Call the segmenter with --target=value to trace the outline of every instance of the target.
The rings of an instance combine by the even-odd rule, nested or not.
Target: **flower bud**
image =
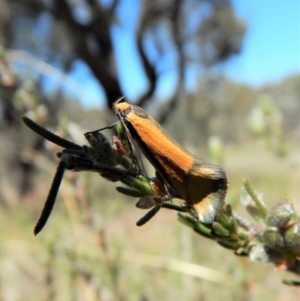
[[[265,245],[269,247],[271,249],[284,247],[284,241],[282,236],[278,229],[275,227],[270,227],[266,229],[263,234],[263,238]]]
[[[284,226],[292,217],[294,213],[293,207],[289,203],[285,202],[281,202],[274,205],[269,212],[267,216],[267,222],[269,226],[280,228],[284,227]]]
[[[269,262],[269,256],[266,250],[263,245],[257,244],[253,246],[252,246],[250,250],[249,257],[250,257],[250,261],[255,262],[260,262],[265,263]]]
[[[295,256],[299,257],[300,255],[300,225],[296,223],[286,230],[284,234],[285,242],[286,247],[290,249],[294,254]]]

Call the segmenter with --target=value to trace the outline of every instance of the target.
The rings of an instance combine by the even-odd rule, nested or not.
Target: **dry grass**
[[[273,300],[298,300],[300,290],[281,285],[281,277],[288,276],[281,272],[274,273],[272,265],[253,264],[246,258],[237,257],[231,252],[196,234],[176,221],[176,214],[164,209],[147,224],[139,229],[134,223],[142,216],[143,212],[135,208],[135,200],[118,194],[110,184],[94,174],[81,174],[77,177],[69,173],[65,178],[61,187],[58,202],[46,227],[37,237],[33,236],[32,231],[47,194],[51,179],[49,175],[44,172],[36,178],[36,190],[20,203],[9,209],[0,208],[0,300],[10,301],[27,300],[164,300]],[[230,178],[230,186],[227,201],[234,204],[236,209],[245,216],[247,215],[241,208],[237,201],[241,192],[242,180],[245,177],[251,182],[254,188],[263,192],[268,207],[281,200],[290,193],[296,204],[299,194],[299,168],[293,169],[287,159],[278,159],[258,145],[250,145],[242,149],[232,147],[226,149],[225,166]]]

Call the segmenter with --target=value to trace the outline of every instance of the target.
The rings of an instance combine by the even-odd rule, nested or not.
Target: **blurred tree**
[[[107,104],[111,106],[114,100],[123,94],[118,74],[117,53],[113,43],[113,29],[118,26],[122,26],[120,19],[120,9],[131,9],[127,1],[65,0],[53,1],[33,0],[22,1],[18,0],[7,1],[2,0],[2,7],[6,7],[5,17],[2,23],[6,30],[2,29],[3,35],[2,39],[6,47],[22,49],[58,67],[65,72],[69,72],[76,61],[81,60],[87,65],[103,89],[106,97]],[[172,55],[172,68],[176,68],[178,75],[178,83],[174,96],[184,89],[185,72],[190,65],[198,64],[206,67],[210,67],[231,57],[240,52],[245,29],[245,25],[235,16],[230,0],[190,0],[186,1],[180,0],[153,1],[145,0],[135,2],[139,9],[139,14],[136,18],[135,36],[138,54],[145,75],[149,83],[148,88],[140,97],[137,104],[142,105],[154,96],[161,73],[161,62]],[[173,103],[177,102],[173,97]]]
[[[1,121],[5,127],[20,127],[19,118],[29,107],[25,105],[17,106],[13,99],[17,91],[23,88],[22,83],[30,78],[34,83],[34,100],[46,108],[48,121],[54,124],[64,100],[63,85],[59,88],[49,90],[49,66],[54,66],[64,74],[70,74],[78,62],[87,66],[103,90],[106,98],[107,107],[111,107],[113,102],[123,94],[118,67],[119,60],[127,60],[116,50],[114,41],[114,28],[124,26],[121,15],[127,14],[134,4],[130,1],[64,0],[0,0],[0,44],[5,49],[16,49],[29,53],[32,57],[25,56],[23,52],[10,51],[2,58],[3,66],[7,65],[7,60],[15,62],[26,61],[38,70],[30,73],[19,66],[17,70],[19,79],[15,84],[14,89],[7,93],[7,84],[1,83],[0,105]],[[160,77],[169,66],[177,71],[177,84],[170,100],[157,118],[159,122],[164,122],[170,113],[177,105],[179,99],[184,100],[187,70],[192,66],[208,68],[240,52],[245,31],[245,26],[237,17],[229,0],[166,0],[162,1],[144,0],[134,2],[138,9],[133,29],[136,43],[136,52],[148,84],[146,89],[139,97],[136,103],[141,106],[155,97]],[[16,137],[20,131],[16,131],[12,137]],[[15,155],[10,161],[17,162]],[[40,143],[35,142],[36,147],[40,147]],[[41,60],[41,64],[36,59]]]
[[[188,95],[185,102],[180,102],[178,109],[167,124],[168,130],[174,138],[184,144],[191,144],[191,147],[195,147],[198,152],[203,154],[207,149],[207,144],[210,140],[212,136],[218,136],[224,144],[233,143],[245,143],[249,138],[243,125],[246,117],[258,96],[260,92],[245,85],[233,82],[229,79],[217,74],[209,74],[209,72],[202,76],[197,85],[197,91],[193,94]]]
[[[266,94],[270,94],[270,96],[274,101],[274,102],[283,115],[284,122],[283,124],[283,128],[285,131],[285,135],[295,134],[298,141],[299,137],[299,127],[300,93],[300,75],[294,75],[286,78],[281,82],[277,84],[269,85],[263,88],[261,92]],[[288,138],[291,139],[291,137]]]

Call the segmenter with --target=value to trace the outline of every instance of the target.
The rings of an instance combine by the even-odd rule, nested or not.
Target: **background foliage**
[[[135,201],[118,194],[112,185],[93,174],[66,174],[59,195],[57,207],[46,229],[37,237],[33,237],[32,230],[48,191],[57,163],[56,152],[60,150],[27,130],[21,123],[21,116],[27,114],[38,123],[79,144],[85,144],[82,133],[104,126],[115,120],[108,110],[83,110],[79,91],[69,75],[79,62],[85,65],[104,92],[107,109],[123,93],[118,64],[120,58],[112,42],[112,31],[117,26],[125,26],[118,23],[118,12],[124,8],[124,1],[78,1],[0,0],[0,124],[1,128],[0,221],[0,300],[172,300],[181,298],[187,300],[214,300],[220,296],[230,299],[296,300],[300,291],[279,284],[282,275],[272,273],[273,266],[250,264],[247,258],[240,258],[204,238],[197,236],[177,222],[173,212],[163,211],[141,229],[134,225],[143,212],[133,207]],[[239,203],[243,177],[249,179],[255,188],[263,192],[268,207],[290,194],[299,212],[298,198],[299,194],[299,148],[300,76],[292,76],[277,84],[255,89],[235,83],[211,71],[214,66],[239,53],[246,28],[243,22],[237,18],[229,1],[137,1],[140,8],[134,33],[138,59],[148,81],[148,88],[134,101],[142,106],[147,106],[152,115],[163,124],[173,136],[193,153],[211,162],[222,163],[231,180],[227,200],[238,213],[245,214]],[[156,92],[166,58],[177,71],[178,83],[171,98],[161,101]],[[185,78],[188,68],[195,65],[204,70],[196,94],[187,93]],[[214,155],[213,146],[216,141],[221,143],[222,150],[219,156]],[[200,19],[191,29],[187,21],[193,14]],[[214,270],[201,270],[201,264]],[[187,263],[198,264],[197,268]]]

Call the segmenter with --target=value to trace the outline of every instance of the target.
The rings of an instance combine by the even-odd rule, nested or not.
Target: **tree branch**
[[[99,9],[97,14],[94,18],[89,26],[84,26],[76,21],[73,16],[70,8],[66,0],[55,0],[54,3],[55,14],[60,20],[66,24],[71,34],[71,37],[75,46],[75,49],[79,57],[85,61],[94,75],[98,80],[103,88],[107,99],[108,105],[111,107],[114,101],[119,97],[123,95],[115,70],[115,61],[110,33],[110,19],[106,11],[99,6],[98,7]]]
[[[145,34],[148,20],[149,16],[149,7],[146,8],[145,7],[141,17],[139,27],[137,31],[137,37],[136,35],[137,42],[137,46],[141,61],[146,75],[148,80],[149,85],[147,90],[139,99],[137,103],[137,105],[142,106],[152,97],[154,93],[157,86],[158,75],[154,66],[150,61],[147,56],[143,46],[143,37]]]

